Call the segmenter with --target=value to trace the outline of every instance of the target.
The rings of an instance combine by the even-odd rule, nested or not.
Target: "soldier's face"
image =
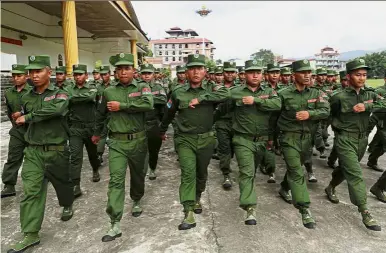
[[[234,81],[236,76],[235,77],[235,72],[231,71],[226,71],[222,74],[224,75],[224,80],[227,82],[232,82]]]
[[[108,83],[110,80],[110,73],[104,73],[106,74],[101,74],[102,79],[104,83]]]
[[[56,73],[56,81],[59,82],[64,82],[66,78],[65,74],[63,73]]]
[[[138,78],[139,75],[138,72],[135,72],[134,74],[134,78]]]
[[[281,78],[281,82],[285,84],[288,84],[290,79],[290,75],[281,75],[280,78]]]
[[[88,77],[88,75],[86,74],[75,73],[73,74],[75,82],[78,85],[83,85],[86,81],[86,80]]]
[[[240,80],[243,81],[245,80],[245,73],[239,73],[238,75]]]
[[[215,81],[215,74],[210,74],[210,79],[213,81]]]
[[[185,73],[177,73],[177,76],[178,80],[186,80],[186,76]]]
[[[23,85],[27,82],[27,78],[28,78],[26,74],[12,74],[12,79],[15,86],[19,86]]]
[[[263,75],[262,74],[260,70],[252,70],[250,71],[246,71],[246,75],[245,73],[246,79],[246,83],[250,86],[255,87],[259,85],[261,83]]]
[[[152,81],[154,77],[154,73],[144,72],[146,73],[141,73],[141,78],[146,82],[150,82]]]
[[[215,74],[215,80],[218,84],[219,83],[223,82],[224,78],[223,74]]]
[[[264,76],[264,80],[266,80],[267,82],[268,78],[268,73],[265,73]]]
[[[101,77],[100,73],[93,73],[94,80],[100,80],[101,78]]]
[[[326,82],[325,81],[327,77],[326,75],[317,75],[316,80],[320,83]]]
[[[349,75],[348,73],[347,78],[351,86],[352,86],[355,88],[360,88],[364,87],[366,79],[367,79],[367,70],[365,69],[359,69],[352,71]]]
[[[348,83],[348,81],[344,79],[342,79],[341,82],[342,87],[345,88],[349,86]]]
[[[30,70],[29,72],[29,76],[35,86],[39,87],[45,85],[50,82],[50,77],[52,72],[50,68],[46,67],[46,68],[35,70]]]
[[[270,83],[277,83],[279,80],[280,75],[280,71],[271,71],[273,72],[269,72],[268,75],[268,79]]]
[[[295,72],[294,74],[295,82],[298,84],[308,86],[308,87],[312,85],[311,78],[311,71],[303,71],[299,72]]]
[[[124,84],[128,84],[129,83],[133,80],[134,74],[134,70],[133,66],[119,66],[116,71],[118,78],[120,82],[120,83]]]
[[[334,76],[327,76],[326,80],[327,80],[328,83],[331,83],[333,80]]]
[[[188,68],[187,73],[188,78],[191,83],[196,84],[201,83],[205,77],[206,73],[206,69],[202,66],[196,66]]]

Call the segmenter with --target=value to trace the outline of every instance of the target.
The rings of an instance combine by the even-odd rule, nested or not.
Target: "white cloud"
[[[333,47],[341,52],[353,50],[373,50],[386,47],[386,2],[347,2],[337,2],[333,1],[325,2],[279,2],[275,1],[267,2],[240,2],[236,1],[222,2],[183,2],[179,1],[167,2],[132,1],[133,5],[143,30],[153,39],[166,37],[164,31],[171,27],[177,26],[183,29],[195,29],[199,35],[207,38],[213,41],[216,47],[215,58],[227,59],[236,57],[246,59],[251,54],[261,48],[271,49],[274,53],[284,55],[284,57],[297,57],[313,55],[326,45]],[[196,14],[195,10],[200,9],[203,4],[214,12],[203,18]]]

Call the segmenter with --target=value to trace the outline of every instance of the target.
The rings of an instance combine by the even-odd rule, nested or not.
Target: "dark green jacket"
[[[167,102],[167,99],[165,91],[163,87],[157,82],[153,81],[147,84],[150,86],[153,97],[154,103],[154,109],[151,111],[146,113],[146,121],[149,123],[154,122],[152,123],[153,125],[155,121],[156,123],[157,124],[162,120],[164,113],[165,106]]]
[[[96,111],[96,103],[97,89],[94,85],[89,83],[85,83],[83,87],[79,88],[76,84],[71,87],[67,88],[70,97],[69,108],[69,123],[71,127],[73,126],[76,128],[82,127],[78,125],[84,125],[83,127],[90,126],[94,127],[95,123]]]

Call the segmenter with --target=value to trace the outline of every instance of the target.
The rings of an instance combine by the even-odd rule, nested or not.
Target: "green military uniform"
[[[309,157],[311,153],[313,127],[317,121],[327,118],[329,114],[329,104],[323,97],[322,92],[305,86],[304,89],[298,90],[297,85],[302,88],[302,84],[295,84],[279,92],[282,103],[282,112],[278,120],[278,125],[281,133],[280,138],[280,143],[283,156],[287,166],[287,171],[281,186],[280,195],[287,201],[289,201],[288,191],[291,190],[292,196],[292,202],[296,208],[298,208],[302,216],[304,226],[308,228],[314,228],[315,224],[308,210],[310,204],[310,200],[306,184],[304,179],[304,175],[302,165]],[[293,72],[311,72],[311,67],[308,60],[301,60],[293,62]],[[310,117],[306,120],[297,120],[295,114],[300,111],[307,111]]]
[[[180,164],[181,171],[180,200],[184,207],[185,215],[185,219],[178,229],[188,229],[195,226],[193,211],[195,204],[199,202],[202,192],[205,190],[207,178],[207,167],[210,161],[215,146],[214,134],[212,130],[213,122],[213,115],[215,108],[215,104],[223,101],[228,98],[229,92],[224,86],[212,86],[207,83],[202,83],[200,87],[194,88],[190,85],[180,86],[173,91],[172,95],[167,104],[168,109],[161,124],[161,133],[165,133],[170,123],[178,111],[176,118],[176,125],[178,130],[174,137]],[[196,54],[188,56],[187,68],[205,67],[205,56]],[[199,104],[194,106],[195,108],[189,107],[189,103],[194,99],[198,99]]]
[[[145,171],[150,166],[149,179],[152,180],[156,179],[155,171],[157,166],[159,152],[162,144],[162,141],[160,133],[159,125],[163,117],[164,113],[165,106],[167,101],[167,97],[164,88],[158,83],[153,80],[148,83],[150,88],[153,95],[154,105],[154,109],[151,111],[146,113],[146,132],[148,140],[148,150],[145,162]],[[149,64],[145,64],[141,66],[141,73],[153,73],[154,69],[153,65]]]
[[[243,80],[240,79],[240,74],[245,74],[245,69],[244,67],[240,67],[239,69],[238,67],[238,77],[236,79],[235,84],[238,85],[245,85],[245,79]]]
[[[95,87],[99,87],[103,82],[102,78],[98,79],[100,80],[93,80],[89,83],[91,84],[95,86]],[[96,73],[100,73],[101,69],[101,67],[99,67],[94,69],[93,68],[92,74]]]
[[[6,90],[4,95],[5,99],[5,103],[7,107],[7,115],[12,124],[12,127],[9,132],[10,138],[8,148],[8,154],[6,163],[4,165],[2,173],[2,181],[4,185],[4,189],[1,193],[1,198],[5,197],[12,196],[16,195],[15,186],[17,182],[18,173],[19,169],[22,164],[24,155],[23,151],[27,145],[24,138],[24,135],[26,131],[26,126],[18,126],[12,118],[12,114],[18,112],[22,112],[22,107],[21,100],[22,96],[31,90],[31,85],[30,87],[26,82],[19,91],[17,86],[15,86]],[[11,73],[14,75],[25,75],[28,73],[25,69],[26,65],[13,64]]]
[[[133,79],[130,83],[124,84],[120,82],[114,86],[110,86],[104,90],[97,112],[95,137],[102,134],[106,122],[108,131],[109,138],[107,143],[109,147],[109,161],[110,179],[108,189],[108,199],[106,211],[110,218],[111,224],[111,228],[108,232],[102,239],[103,242],[113,240],[121,235],[119,224],[123,214],[123,210],[125,202],[125,177],[128,164],[130,171],[130,197],[134,202],[132,210],[132,215],[136,217],[143,213],[139,203],[144,194],[145,184],[145,160],[148,147],[147,142],[145,124],[145,113],[153,109],[153,97],[149,85],[143,82],[138,83]],[[111,63],[118,68],[121,66],[133,66],[134,57],[130,54],[121,53],[110,58]],[[109,111],[107,105],[111,101],[116,101],[120,103],[118,111]]]
[[[68,145],[69,136],[66,115],[68,111],[68,94],[64,91],[59,89],[52,84],[51,84],[41,93],[37,93],[35,88],[26,93],[22,98],[23,110],[25,123],[28,127],[25,136],[25,140],[28,144],[24,151],[24,162],[21,174],[23,185],[24,196],[20,204],[20,219],[22,232],[25,234],[23,241],[16,244],[9,252],[20,252],[29,247],[38,244],[40,241],[38,233],[40,231],[44,216],[48,182],[51,182],[55,189],[60,206],[64,206],[62,217],[64,221],[71,219],[73,213],[71,207],[73,202],[72,185],[70,178],[69,161],[70,153]],[[50,60],[49,56],[43,55],[29,57],[29,64],[25,69],[32,70],[40,70],[50,66]]]
[[[367,198],[365,182],[364,183],[361,167],[359,163],[365,153],[368,139],[367,132],[369,121],[369,117],[372,111],[377,109],[381,112],[381,108],[385,108],[386,104],[372,91],[368,91],[362,88],[357,92],[352,86],[334,94],[331,98],[331,105],[332,125],[335,135],[334,142],[339,160],[339,166],[335,168],[332,174],[332,179],[329,185],[325,190],[330,201],[337,204],[339,201],[335,194],[335,187],[346,179],[347,181],[349,192],[351,202],[358,207],[358,211],[362,213],[363,222],[368,229],[380,231],[380,227],[377,222],[373,219],[368,211],[367,204]],[[357,59],[346,63],[346,69],[348,74],[357,69],[368,69],[363,59]],[[354,112],[353,107],[360,103],[365,104],[365,112]]]
[[[283,76],[291,76],[292,74],[291,69],[288,67],[282,67],[280,70],[280,74],[281,78]],[[278,86],[287,86],[291,85],[291,81],[289,80],[288,79],[288,83],[283,83],[285,82],[280,81]]]
[[[76,84],[70,88],[67,89],[70,96],[69,107],[70,144],[71,158],[70,156],[71,177],[74,187],[74,194],[76,198],[81,195],[80,185],[81,171],[83,160],[83,148],[86,147],[87,152],[90,163],[93,170],[93,181],[97,183],[100,179],[98,170],[101,164],[98,158],[97,147],[91,140],[93,134],[95,122],[97,88],[92,84],[88,83],[84,83],[81,87]],[[87,74],[87,65],[79,64],[73,66],[73,74]]]
[[[172,92],[176,87],[180,85],[184,85],[186,84],[186,80],[178,80],[178,78],[175,78],[173,81],[173,82],[168,83],[170,84],[168,88],[169,90],[168,97],[169,99]],[[185,73],[186,69],[186,67],[182,65],[178,66],[177,65],[176,70],[177,74]]]
[[[67,80],[67,79],[62,83],[58,83],[56,80],[55,85],[55,86],[63,90],[63,89],[65,90],[69,87],[73,85],[73,81],[71,80]],[[55,73],[59,73],[66,74],[66,66],[59,66],[55,67]]]

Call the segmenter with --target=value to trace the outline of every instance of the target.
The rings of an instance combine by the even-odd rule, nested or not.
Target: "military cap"
[[[160,73],[160,69],[159,68],[155,68],[154,73]]]
[[[364,59],[355,59],[346,63],[346,70],[348,73],[354,70],[359,69],[365,69],[369,70],[370,69],[366,64]]]
[[[236,64],[235,62],[229,62],[227,61],[223,63],[223,65],[224,71],[235,72],[237,71]]]
[[[333,75],[338,76],[340,75],[339,71],[335,70],[334,71],[335,74]]]
[[[178,65],[176,68],[176,72],[179,73],[185,73],[186,69],[187,68],[183,65]]]
[[[141,70],[139,71],[142,73],[154,73],[154,66],[152,64],[144,63],[146,64],[142,64],[140,67]]]
[[[317,74],[316,75],[316,70],[314,69],[311,70],[312,76],[316,76]]]
[[[209,74],[214,74],[215,72],[215,68],[211,67],[213,68],[209,68]]]
[[[201,54],[189,54],[188,57],[186,66],[189,68],[189,67],[198,66],[205,66],[205,56]]]
[[[276,63],[269,63],[271,64],[267,64],[267,72],[280,71],[280,68],[278,64]]]
[[[105,74],[110,73],[111,69],[110,71],[110,66],[108,65],[102,65],[100,68],[100,74]]]
[[[109,62],[114,66],[119,66],[123,65],[132,66],[134,65],[134,56],[131,54],[125,53],[121,53],[110,57]]]
[[[291,74],[291,69],[288,67],[284,67],[280,69],[280,74],[283,75],[291,75],[292,73]]]
[[[83,74],[87,73],[87,65],[81,64],[77,64],[73,65],[73,73],[76,74]]]
[[[58,66],[56,67],[55,68],[55,73],[66,73],[66,66]]]
[[[245,68],[244,67],[240,67],[238,70],[238,73],[245,73]]]
[[[335,75],[335,71],[331,69],[328,69],[327,72],[327,76],[334,76]]]
[[[292,64],[293,72],[310,71],[312,70],[309,60],[305,59],[303,60],[294,61]]]
[[[256,70],[263,70],[262,61],[260,60],[249,60],[245,62],[245,71]]]
[[[28,57],[29,63],[26,67],[25,69],[28,70],[35,70],[42,69],[46,67],[51,67],[50,64],[50,56],[46,55],[41,55],[33,56],[33,55]]]
[[[26,67],[27,65],[14,64],[12,65],[12,69],[11,73],[14,74],[26,74],[27,72]]]
[[[222,74],[224,70],[222,66],[217,66],[215,69],[215,74]]]
[[[96,68],[94,69],[93,69],[92,73],[100,73],[100,68]]]
[[[317,68],[316,73],[318,75],[326,75],[327,73],[327,71],[325,67],[319,67],[321,68]]]
[[[347,80],[347,75],[346,77],[347,73],[344,69],[343,71],[340,71],[339,74],[341,80]]]

